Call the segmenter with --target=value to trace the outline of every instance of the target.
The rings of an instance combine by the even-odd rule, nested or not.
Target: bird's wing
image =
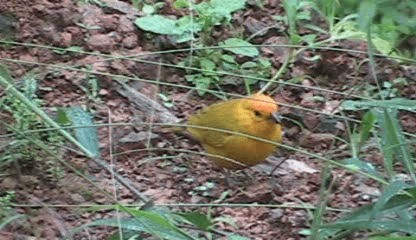
[[[239,131],[238,122],[239,122],[236,118],[234,110],[222,105],[230,102],[226,102],[213,105],[203,110],[189,119],[188,124],[192,125],[196,125],[204,127],[215,128],[221,129],[229,131]],[[221,147],[225,145],[232,138],[235,134],[212,130],[188,127],[188,131],[202,143],[214,147]]]

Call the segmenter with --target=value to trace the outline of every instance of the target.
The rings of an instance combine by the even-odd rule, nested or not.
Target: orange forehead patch
[[[263,94],[254,94],[250,96],[249,95],[248,100],[252,102],[251,103],[253,107],[254,110],[256,110],[264,112],[268,112],[273,113],[271,112],[276,112],[278,109],[276,102],[270,97]]]

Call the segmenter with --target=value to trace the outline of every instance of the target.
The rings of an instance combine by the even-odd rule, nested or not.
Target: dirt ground
[[[208,208],[194,205],[214,203],[223,205],[210,208],[212,218],[223,217],[231,219],[235,226],[222,222],[218,222],[218,229],[242,235],[251,239],[303,239],[301,232],[311,226],[311,211],[303,206],[317,204],[321,182],[320,177],[323,162],[305,154],[282,149],[274,154],[264,164],[245,170],[252,179],[247,184],[226,186],[223,175],[206,157],[178,152],[174,149],[203,151],[199,145],[187,139],[155,126],[149,131],[148,126],[139,123],[159,122],[167,115],[150,114],[133,103],[131,99],[122,94],[126,89],[110,75],[94,75],[100,85],[96,102],[83,91],[88,74],[77,69],[88,69],[104,73],[146,79],[159,79],[160,82],[191,86],[184,78],[184,70],[155,64],[115,59],[107,60],[107,56],[137,56],[142,60],[176,64],[190,53],[148,54],[153,52],[184,47],[165,44],[163,37],[148,34],[137,28],[132,22],[143,13],[123,5],[131,2],[109,1],[109,7],[77,3],[72,0],[8,0],[0,5],[1,40],[9,39],[22,44],[1,44],[0,62],[8,66],[16,80],[30,72],[38,73],[38,95],[44,102],[46,109],[53,111],[58,107],[88,105],[94,112],[94,122],[99,123],[137,123],[129,126],[99,127],[99,138],[103,159],[114,164],[118,173],[132,182],[136,189],[153,200],[155,205],[183,211],[196,210],[206,212]],[[16,192],[15,203],[35,205],[39,207],[21,207],[13,209],[18,213],[28,215],[25,219],[10,224],[0,231],[0,239],[56,239],[65,236],[76,227],[95,220],[115,217],[112,210],[92,212],[81,206],[114,204],[115,200],[127,204],[139,203],[129,191],[113,181],[109,174],[81,155],[69,151],[64,154],[65,161],[82,170],[96,185],[92,185],[69,169],[65,169],[66,174],[58,181],[43,178],[37,167],[17,174],[12,168],[9,176],[0,176],[0,194],[9,189]],[[295,119],[305,125],[304,129],[290,122],[285,123],[285,144],[339,160],[351,157],[347,146],[336,138],[348,139],[345,121],[309,111],[291,108],[292,105],[334,114],[345,96],[319,90],[283,85],[273,97],[281,104],[282,115]],[[312,77],[301,82],[304,87],[315,86],[328,90],[343,91],[353,86],[371,84],[367,66],[363,66],[356,74],[356,63],[367,57],[363,54],[323,51],[318,52],[322,59],[316,65],[300,59],[293,63],[282,79],[305,75]],[[334,167],[331,171],[333,189],[328,202],[329,207],[348,210],[370,203],[380,194],[377,185],[365,178]],[[184,119],[199,109],[219,100],[208,94],[202,97],[184,88],[133,81],[129,81],[128,86],[163,105],[159,92],[168,96],[173,104],[165,109],[178,119]],[[266,26],[274,24],[273,15],[282,14],[283,10],[279,1],[266,1],[263,10],[250,3],[245,11],[234,14],[233,21],[240,23],[246,35],[252,34],[250,26],[261,23]],[[378,59],[380,81],[390,81],[399,77],[406,77],[415,82],[415,75],[388,60]],[[93,227],[76,235],[74,239],[105,239],[117,230],[113,228]],[[262,48],[262,54],[271,60],[275,71],[282,65],[284,49]],[[258,44],[282,43],[282,32],[270,30],[252,41]],[[401,114],[402,125],[408,133],[416,133],[416,115]],[[377,166],[382,164],[381,156],[374,146],[366,149],[365,159]],[[398,90],[401,95],[410,99],[416,99],[416,85],[410,84]],[[365,45],[359,42],[333,43],[334,47],[365,50]],[[232,35],[227,27],[216,30],[212,41],[219,42]],[[85,51],[101,54],[63,53],[51,47],[68,48],[74,46],[80,47]],[[224,86],[224,91],[245,95],[244,87]],[[160,148],[115,156],[111,154],[149,147]],[[171,1],[167,1],[161,13],[173,15],[178,14],[171,10]],[[97,187],[115,193],[116,198],[110,199],[97,190]],[[340,213],[330,211],[325,217],[328,222],[340,217]],[[283,160],[286,161],[270,176],[270,171]],[[257,203],[261,206],[233,206],[233,204],[248,204]],[[307,50],[302,57],[313,56]],[[358,120],[361,116],[346,113]],[[224,199],[218,200],[224,193],[228,193]],[[168,158],[156,159],[162,156],[174,156]],[[22,61],[17,64],[9,59]]]

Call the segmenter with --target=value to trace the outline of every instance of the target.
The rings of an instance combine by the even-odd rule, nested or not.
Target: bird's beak
[[[277,112],[273,112],[271,115],[273,120],[277,123],[281,123],[282,118],[280,114]]]

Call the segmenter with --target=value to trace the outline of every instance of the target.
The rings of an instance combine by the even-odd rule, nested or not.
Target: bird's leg
[[[221,171],[225,178],[224,178],[226,186],[229,187],[231,186],[230,176],[230,172],[224,168],[220,167],[220,171]]]
[[[274,173],[277,169],[278,168],[282,165],[280,164],[282,164],[288,159],[286,158],[285,158],[277,164],[270,173],[269,176],[273,176]]]

